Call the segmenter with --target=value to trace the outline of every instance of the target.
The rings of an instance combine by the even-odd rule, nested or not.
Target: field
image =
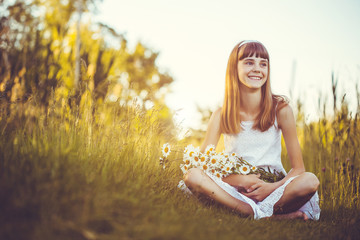
[[[77,108],[72,107],[65,101],[53,102],[46,113],[37,107],[30,99],[27,103],[2,107],[0,150],[0,239],[270,239],[358,239],[360,235],[359,172],[359,122],[358,115],[353,119],[347,111],[347,106],[344,101],[341,108],[331,120],[325,117],[314,123],[305,123],[301,117],[301,104],[298,113],[299,136],[302,147],[307,170],[316,173],[321,183],[319,194],[322,211],[320,220],[304,222],[300,220],[284,221],[254,220],[242,217],[230,210],[208,201],[202,201],[192,196],[184,195],[176,186],[182,175],[179,166],[181,155],[181,150],[189,142],[177,140],[173,126],[163,119],[164,113],[163,109],[144,110],[138,107],[125,106],[121,107],[115,103],[101,104],[85,104]],[[173,159],[164,170],[159,164],[160,150],[164,142],[169,142],[173,147]],[[286,151],[284,151],[283,161],[286,162]]]
[[[332,100],[319,98],[318,110],[320,114],[316,120],[308,122],[302,100],[292,99],[299,139],[307,171],[313,172],[320,180],[319,194],[321,211],[320,221],[274,221],[245,218],[228,209],[208,200],[185,195],[176,187],[183,176],[179,167],[184,147],[190,143],[198,147],[204,136],[202,128],[192,130],[186,139],[180,139],[179,129],[173,121],[174,113],[168,107],[166,97],[175,87],[170,69],[177,69],[159,65],[160,49],[152,49],[142,41],[132,42],[127,38],[123,22],[112,19],[112,23],[101,22],[97,16],[99,0],[70,1],[66,0],[0,0],[0,240],[143,239],[302,239],[360,239],[360,93],[357,78],[343,79],[354,84],[358,99],[339,98],[336,73],[332,74]],[[171,28],[177,33],[161,30],[164,34],[177,39],[171,44],[186,55],[184,59],[175,54],[177,61],[189,63],[189,57],[196,59],[195,52],[202,53],[201,49],[193,50],[185,45],[197,46],[194,41],[188,41],[193,34],[183,34],[178,30],[187,29],[186,25]],[[163,10],[163,5],[154,1],[149,5],[158,6],[154,12],[141,5],[134,13],[140,25],[149,27],[156,14],[165,13],[170,17],[183,16],[179,8],[175,7],[176,15]],[[351,66],[351,59],[337,54],[330,41],[315,47],[315,55],[308,55],[305,59],[324,65],[318,58],[326,47],[346,65]],[[164,143],[172,145],[172,152],[164,170],[160,164],[161,148]],[[196,19],[209,23],[210,35],[229,36],[213,30],[214,24],[199,15],[191,2],[190,12],[196,13]],[[210,109],[199,109],[202,115],[202,123],[208,122],[211,113]],[[312,15],[319,17],[314,22],[325,23],[326,10]],[[289,170],[286,149],[283,145],[282,159],[285,169]],[[121,7],[118,15],[127,12],[127,4],[120,2]],[[193,77],[192,67],[200,68],[203,61],[186,69]],[[355,40],[354,36],[339,34],[346,40]],[[316,41],[330,37],[316,35]],[[323,88],[319,94],[325,96],[329,92]],[[337,21],[331,29],[341,26],[341,21]],[[270,21],[260,21],[262,29]],[[181,7],[185,12],[188,19],[188,7]],[[140,14],[144,8],[150,16]],[[265,12],[271,13],[266,4],[259,4],[266,7]],[[333,4],[322,4],[320,8],[329,7]],[[356,10],[357,4],[346,6]],[[356,110],[350,105],[357,101]],[[342,10],[335,8],[338,17]],[[302,57],[294,52],[294,59]],[[347,10],[344,16],[353,16]],[[161,20],[169,26],[170,20]],[[350,51],[337,50],[354,53],[356,46]],[[184,84],[178,75],[178,84]],[[224,145],[220,141],[218,151]],[[300,46],[307,48],[302,40]],[[301,36],[315,36],[307,33]],[[268,41],[278,43],[278,39]],[[211,81],[201,74],[206,81]]]

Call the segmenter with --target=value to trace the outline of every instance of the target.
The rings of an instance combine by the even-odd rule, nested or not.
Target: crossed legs
[[[272,218],[276,218],[280,219],[287,218],[285,219],[302,218],[307,221],[307,215],[297,210],[302,206],[313,196],[319,186],[319,182],[316,176],[311,173],[306,172],[300,175],[287,185],[281,198],[274,206],[274,214]],[[202,194],[220,203],[233,209],[238,212],[247,216],[251,216],[254,214],[250,205],[235,198],[230,195],[224,190],[221,188],[209,177],[201,170],[196,168],[191,168],[184,177],[185,184],[194,192]]]
[[[220,203],[238,212],[247,216],[251,216],[254,214],[252,209],[249,204],[246,203],[235,198],[230,195],[224,190],[217,185],[214,181],[201,170],[196,168],[191,168],[184,177],[184,181],[187,186],[193,192],[199,193],[211,198]]]
[[[290,182],[286,187],[282,196],[279,200],[274,206],[274,217],[278,216],[280,219],[282,214],[288,214],[295,213],[300,217],[302,216],[306,221],[307,217],[304,213],[297,210],[300,208],[314,195],[317,190],[319,185],[319,181],[317,177],[312,173],[304,172]]]

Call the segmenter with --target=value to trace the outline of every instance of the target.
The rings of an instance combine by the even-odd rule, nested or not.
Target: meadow
[[[357,86],[357,110],[350,112],[346,98],[340,98],[333,78],[333,110],[328,112],[327,99],[319,99],[319,119],[313,122],[307,121],[301,100],[293,99],[299,138],[307,170],[316,174],[321,183],[319,189],[321,216],[319,221],[273,221],[245,218],[228,209],[213,202],[186,195],[176,187],[182,178],[180,167],[183,148],[188,144],[199,145],[204,135],[203,130],[192,131],[186,139],[179,139],[179,128],[174,123],[171,112],[164,99],[174,81],[170,73],[156,63],[160,53],[140,42],[131,47],[125,33],[97,20],[95,15],[97,0],[70,1],[48,0],[3,0],[0,7],[0,240],[29,240],[162,239],[360,239],[360,180],[360,94]],[[169,143],[173,149],[165,169],[158,163],[163,143]],[[286,150],[283,146],[282,158],[285,168],[289,171]],[[210,111],[202,112],[203,121],[207,122]],[[89,16],[81,20],[82,10]],[[135,97],[140,102],[131,102]]]
[[[193,196],[186,196],[176,187],[182,175],[179,165],[181,161],[182,150],[191,140],[177,140],[176,129],[167,119],[167,112],[160,108],[146,110],[136,105],[121,106],[117,101],[99,104],[91,100],[91,96],[84,96],[80,105],[71,104],[71,99],[52,100],[46,111],[38,106],[35,100],[31,99],[24,103],[2,105],[0,124],[0,239],[141,239],[359,239],[360,233],[359,166],[360,128],[359,114],[350,114],[345,100],[341,101],[339,109],[330,117],[325,114],[316,122],[306,123],[301,103],[297,104],[297,120],[299,137],[307,170],[316,173],[321,183],[319,190],[321,213],[320,221],[305,221],[300,220],[282,221],[256,220],[243,217],[230,210],[210,201],[203,201]],[[161,145],[169,142],[173,148],[172,161],[168,162],[164,170],[160,165]],[[287,169],[286,152],[284,148],[283,160]]]

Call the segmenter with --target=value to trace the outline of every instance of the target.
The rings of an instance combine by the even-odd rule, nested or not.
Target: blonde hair
[[[221,114],[221,121],[220,126],[222,134],[223,133],[231,134],[238,133],[242,130],[241,126],[240,109],[240,95],[241,95],[239,86],[240,82],[238,76],[237,65],[238,67],[238,61],[251,56],[263,58],[268,60],[268,72],[270,72],[270,62],[269,55],[265,47],[260,42],[254,41],[250,41],[245,43],[241,42],[234,47],[229,57],[227,66],[225,84],[225,96]],[[288,102],[287,97],[272,94],[270,83],[270,76],[261,88],[261,108],[260,112],[256,118],[252,129],[257,129],[261,131],[265,131],[273,125],[275,121],[276,110],[278,110],[285,106]]]

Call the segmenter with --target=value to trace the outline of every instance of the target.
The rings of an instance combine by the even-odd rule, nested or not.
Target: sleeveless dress
[[[277,120],[275,119],[274,125],[264,132],[252,129],[253,123],[252,121],[242,121],[241,125],[243,129],[239,134],[224,134],[225,152],[231,153],[234,152],[248,162],[254,166],[261,167],[269,167],[272,172],[275,168],[278,172],[283,172],[286,176],[286,172],[281,163],[281,131],[277,126]],[[258,219],[273,216],[273,207],[279,200],[282,197],[285,187],[297,176],[289,178],[285,183],[273,191],[270,195],[260,202],[255,201],[238,192],[236,188],[224,182],[220,179],[208,174],[209,177],[220,187],[233,197],[246,203],[252,207],[254,214],[254,219]],[[299,210],[305,213],[310,218],[308,219],[318,220],[320,216],[319,198],[317,191],[308,202],[302,206]],[[186,189],[188,193],[190,191]]]

